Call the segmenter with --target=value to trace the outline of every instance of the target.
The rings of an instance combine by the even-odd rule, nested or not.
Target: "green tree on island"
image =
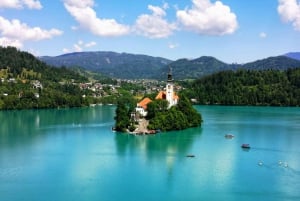
[[[134,122],[131,119],[131,114],[134,110],[136,103],[136,101],[132,98],[134,97],[124,96],[118,100],[116,111],[115,122],[116,120],[115,127],[116,131],[125,132],[131,127],[129,126],[133,126]]]
[[[156,100],[152,102],[147,106],[149,106],[148,111],[150,115],[151,116],[147,115],[147,120],[148,118],[149,122],[148,128],[156,130],[159,129],[164,131],[179,130],[185,129],[190,127],[194,127],[201,126],[202,120],[202,116],[198,113],[196,109],[194,109],[191,103],[186,96],[182,95],[181,95],[178,103],[176,106],[172,106],[171,108],[167,110],[161,108],[159,102],[162,100]]]
[[[185,129],[190,127],[194,127],[201,126],[202,121],[202,117],[192,105],[187,96],[181,95],[178,104],[168,109],[168,102],[165,100],[154,100],[147,105],[147,114],[146,118],[149,122],[148,129],[151,130],[160,130],[164,131],[179,130]],[[134,111],[134,108],[127,103],[131,102],[123,99],[118,101],[118,104],[116,110],[116,115],[115,119],[116,121],[115,128],[117,131],[126,132],[129,128],[129,130],[133,130],[133,123],[131,119],[131,115]]]
[[[126,130],[130,124],[130,119],[129,114],[128,116],[129,111],[124,102],[120,101],[119,101],[117,105],[116,112],[115,122],[116,121],[115,127],[116,131],[126,132]]]

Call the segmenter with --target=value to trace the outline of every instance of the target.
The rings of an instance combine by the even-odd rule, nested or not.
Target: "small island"
[[[202,117],[192,105],[190,101],[185,95],[181,94],[179,97],[174,90],[174,81],[172,76],[172,72],[171,67],[169,70],[166,87],[165,91],[161,91],[152,99],[149,97],[145,97],[134,105],[133,101],[126,99],[128,98],[119,99],[116,110],[116,115],[115,119],[116,121],[114,129],[116,131],[123,132],[127,132],[135,134],[154,134],[160,131],[164,131],[181,130],[192,127],[196,127],[201,126],[202,121]]]

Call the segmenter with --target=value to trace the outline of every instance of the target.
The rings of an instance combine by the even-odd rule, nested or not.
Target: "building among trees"
[[[179,97],[174,90],[174,81],[172,76],[172,72],[171,68],[169,68],[169,72],[168,74],[166,87],[165,91],[160,91],[155,98],[155,100],[166,100],[168,104],[168,108],[170,108],[178,103]],[[141,115],[143,117],[147,116],[147,105],[153,101],[149,98],[147,97],[137,103],[136,112],[137,113]]]
[[[132,104],[129,100],[119,100],[116,110],[116,114],[115,121],[116,119],[115,129],[116,131],[127,132],[131,132],[135,134],[153,134],[159,131],[163,131],[180,130],[188,128],[193,127],[201,126],[202,121],[202,117],[192,105],[189,99],[183,94],[180,95],[180,99],[174,90],[174,86],[171,68],[168,74],[168,77],[166,87],[164,91],[160,91],[152,100],[148,97],[145,98],[136,104]]]

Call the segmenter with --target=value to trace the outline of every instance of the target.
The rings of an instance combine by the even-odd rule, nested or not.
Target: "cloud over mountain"
[[[277,9],[280,16],[283,21],[287,23],[292,23],[293,26],[295,30],[300,31],[300,2],[299,2],[296,0],[279,0],[279,4]]]
[[[22,47],[24,41],[38,41],[46,39],[49,39],[55,36],[61,35],[63,32],[57,29],[54,29],[46,30],[39,27],[31,27],[24,23],[16,19],[10,20],[4,18],[0,16],[0,45],[6,46],[11,45],[18,47]]]
[[[59,35],[63,34],[63,31],[53,28],[49,30],[43,29],[39,27],[32,27],[23,22],[18,19],[14,19],[10,20],[4,17],[0,16],[0,46],[13,46],[19,48],[23,47],[24,41],[38,41],[52,38]],[[33,9],[42,9],[42,6],[39,0],[0,0],[0,8],[9,9],[26,9],[24,8]]]
[[[128,26],[119,23],[114,19],[102,19],[98,17],[94,9],[93,8],[94,4],[94,0],[88,0],[84,1],[80,0],[64,0],[64,5],[66,9],[75,19],[79,24],[81,28],[89,30],[89,31],[95,35],[102,36],[119,36],[124,35],[129,33],[130,29]]]
[[[232,34],[237,30],[238,26],[237,18],[235,14],[231,10],[229,6],[224,5],[221,1],[217,1],[213,3],[209,0],[192,0],[193,4],[191,8],[187,8],[183,10],[177,10],[177,19],[185,29],[196,32],[196,33],[204,35],[219,35]]]
[[[64,5],[66,9],[74,18],[79,24],[81,28],[85,29],[98,36],[119,36],[126,35],[130,33],[133,33],[144,36],[148,38],[166,38],[173,34],[176,31],[180,30],[178,23],[180,24],[183,29],[206,35],[219,35],[232,34],[237,30],[238,26],[236,15],[231,11],[229,6],[225,5],[220,1],[216,1],[215,3],[211,3],[211,0],[192,0],[193,4],[191,8],[187,8],[183,10],[177,10],[176,14],[176,18],[173,22],[167,20],[167,10],[169,7],[167,3],[164,3],[161,7],[152,5],[148,5],[148,10],[152,12],[149,14],[142,14],[138,16],[133,25],[126,25],[119,23],[114,19],[104,19],[97,17],[97,12],[93,9],[94,5],[94,0],[80,1],[82,0],[64,0]]]
[[[168,4],[164,4],[163,8],[157,6],[149,5],[148,4],[148,9],[153,12],[151,13],[153,14],[143,14],[138,17],[136,21],[135,28],[134,28],[137,33],[145,36],[151,38],[165,38],[171,35],[176,28],[176,27],[175,23],[171,23],[167,21],[164,17],[166,16],[166,12],[164,11],[168,8]]]
[[[76,42],[78,43],[73,44],[73,48],[72,49],[64,48],[63,47],[63,52],[65,53],[78,52],[82,52],[85,48],[89,48],[94,46],[98,44],[94,41],[93,41],[86,43],[84,41],[80,40],[78,41]]]

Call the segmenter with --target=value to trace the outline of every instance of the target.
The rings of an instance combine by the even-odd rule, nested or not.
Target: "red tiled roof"
[[[153,101],[149,98],[147,97],[145,98],[138,103],[137,102],[137,106],[143,107],[145,111],[147,109],[147,105],[151,102]],[[164,91],[160,91],[155,98],[157,101],[157,99],[161,99],[166,100],[166,92]],[[173,94],[173,98],[174,100],[178,100],[179,98],[179,97],[174,91]]]
[[[145,98],[137,104],[138,106],[143,107],[146,111],[147,107],[147,103],[148,104],[153,101],[149,98],[147,97]]]
[[[160,91],[155,98],[156,99],[164,99],[165,101],[166,97],[166,92],[164,91]]]
[[[161,99],[166,100],[166,92],[164,91],[160,91],[155,98],[156,99]],[[174,100],[178,100],[179,98],[179,97],[174,91],[173,94],[173,98]]]

